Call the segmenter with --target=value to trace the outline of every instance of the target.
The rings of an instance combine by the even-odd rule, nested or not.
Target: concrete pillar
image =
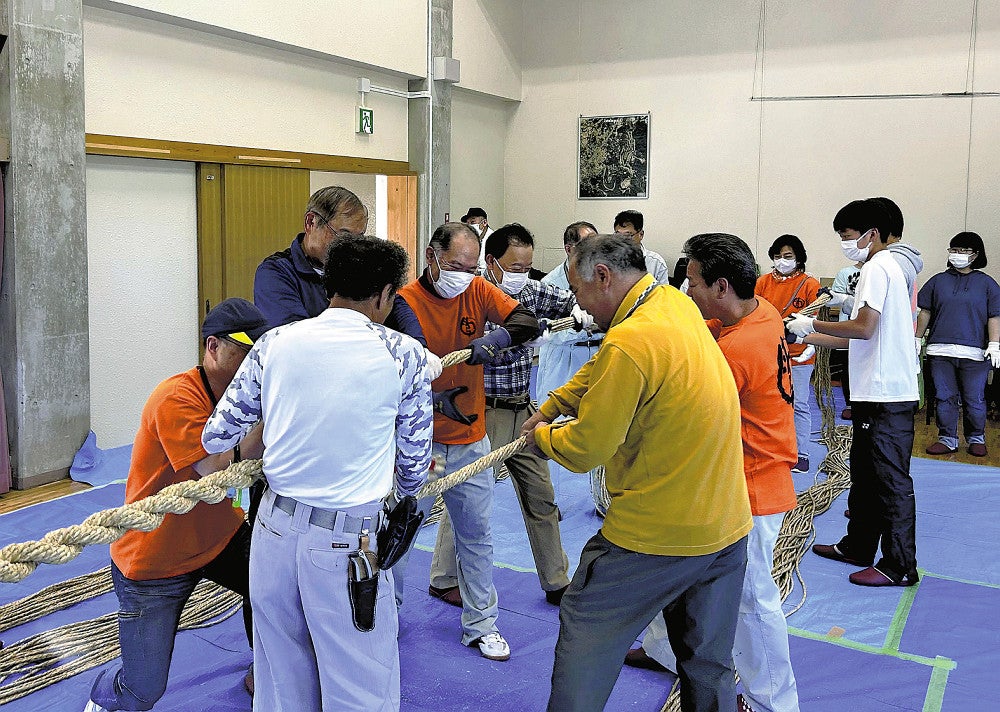
[[[430,115],[427,109],[427,98],[411,99],[409,109],[409,161],[412,169],[418,171],[418,254],[421,255],[418,270],[422,268],[422,255],[433,230],[443,222],[450,205],[450,185],[452,88],[451,84],[429,78],[409,81],[409,91],[430,91],[432,95]],[[452,57],[453,0],[427,0],[430,5],[430,23],[428,29],[432,58],[437,56]],[[459,216],[452,216],[451,220],[457,220]]]
[[[88,292],[85,198],[85,146],[82,24],[82,6],[79,0],[0,0],[0,20],[9,39],[0,64],[0,133],[10,137],[11,155],[6,171],[6,223],[4,231],[4,262],[0,292],[0,349],[15,488],[22,489],[59,479],[67,475],[73,456],[88,434],[90,414]],[[123,348],[134,349],[145,358],[155,359],[155,343],[142,346],[130,343],[128,325],[122,325]]]

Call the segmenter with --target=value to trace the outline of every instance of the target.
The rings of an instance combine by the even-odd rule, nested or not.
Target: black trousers
[[[850,384],[850,377],[848,363],[848,349],[833,349],[830,353],[830,374],[832,379],[840,381],[844,398],[846,402],[846,407],[851,407]]]
[[[848,502],[851,513],[846,536],[837,544],[843,553],[859,561],[873,561],[880,546],[883,556],[875,567],[894,580],[916,574],[915,505],[913,483],[910,473],[910,461],[914,435],[914,418],[917,402],[881,403],[855,400],[852,404],[853,438],[850,454],[851,485]]]

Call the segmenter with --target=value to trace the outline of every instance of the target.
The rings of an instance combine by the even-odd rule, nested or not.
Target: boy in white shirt
[[[892,218],[879,199],[855,200],[838,211],[833,224],[847,260],[864,262],[850,320],[831,323],[797,315],[786,327],[806,343],[831,348],[847,348],[851,375],[853,437],[850,454],[851,486],[848,503],[851,514],[847,534],[835,545],[813,545],[814,554],[864,568],[848,577],[853,584],[869,586],[910,586],[918,582],[915,549],[915,501],[909,469],[914,432],[914,415],[918,402],[917,363],[913,343],[912,311],[904,274],[887,248]],[[872,566],[881,544],[882,558]]]

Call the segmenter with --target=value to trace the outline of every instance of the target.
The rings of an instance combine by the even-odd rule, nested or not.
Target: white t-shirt
[[[910,298],[902,270],[888,250],[882,250],[874,255],[862,268],[856,290],[855,303],[851,318],[856,318],[861,308],[866,305],[880,313],[878,325],[871,339],[851,339],[849,345],[849,365],[851,376],[851,401],[886,402],[918,401],[917,363]]]
[[[416,340],[374,322],[355,310],[331,307],[318,316],[270,330],[256,342],[204,428],[202,442],[208,453],[229,450],[258,420],[264,420],[263,468],[271,490],[314,507],[341,509],[379,501],[395,485],[398,494],[416,494],[425,481],[430,461],[433,410],[424,349]]]

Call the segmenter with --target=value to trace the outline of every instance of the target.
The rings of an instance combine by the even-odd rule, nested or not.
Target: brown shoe
[[[428,591],[429,595],[433,597],[438,598],[451,605],[459,607],[463,606],[461,595],[458,586],[443,588],[438,588],[433,586],[429,586]]]
[[[977,457],[983,457],[987,456],[987,448],[985,444],[981,443],[973,443],[968,446],[967,452],[971,455]]]
[[[625,657],[624,664],[631,667],[651,670],[663,672],[667,671],[667,668],[648,655],[642,647],[636,649],[632,649],[628,651]]]
[[[942,442],[936,442],[926,448],[925,452],[930,455],[938,456],[942,455],[951,454],[957,452],[957,448],[950,448]]]
[[[872,587],[901,586],[912,586],[919,582],[917,573],[905,576],[898,581],[895,581],[874,566],[871,566],[863,570],[849,575],[849,581],[853,584]]]
[[[870,566],[871,562],[863,562],[846,555],[839,549],[837,545],[829,545],[815,544],[812,548],[813,552],[821,557],[849,564],[855,566]]]

